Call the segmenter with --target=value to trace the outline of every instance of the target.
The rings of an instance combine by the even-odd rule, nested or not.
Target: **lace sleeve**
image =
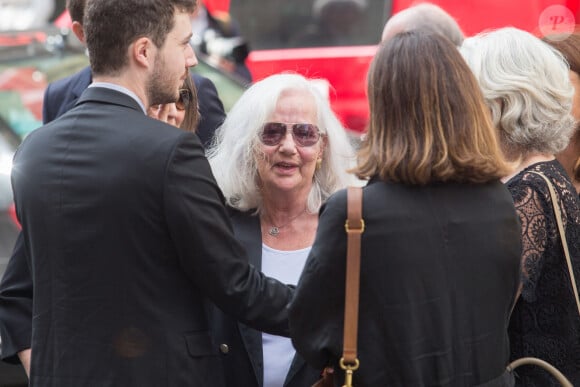
[[[546,216],[544,204],[545,200],[541,193],[540,193],[531,186],[526,184],[522,184],[511,188],[514,204],[522,226],[522,297],[530,302],[534,302],[536,297],[535,292],[537,282],[542,270],[543,264],[543,257],[548,238],[548,221]]]

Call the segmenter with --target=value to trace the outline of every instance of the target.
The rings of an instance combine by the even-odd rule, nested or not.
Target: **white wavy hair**
[[[498,30],[482,33],[466,39],[460,49],[462,54],[478,80],[487,104],[490,108],[494,124],[499,131],[502,143],[510,158],[540,153],[554,155],[565,148],[574,129],[574,120],[571,114],[572,100],[574,90],[569,79],[568,64],[560,53],[530,33],[511,27],[507,27]]]
[[[272,75],[257,82],[245,91],[229,112],[225,121],[216,132],[212,144],[208,150],[207,154],[212,170],[229,206],[244,211],[256,209],[259,214],[262,210],[262,199],[258,184],[258,175],[256,155],[260,145],[259,135],[263,126],[274,111],[281,93],[288,90],[306,90],[313,96],[317,109],[318,127],[327,138],[321,166],[315,173],[313,187],[309,195],[307,204],[309,212],[316,213],[331,194],[349,185],[357,184],[353,174],[347,173],[347,169],[353,167],[356,159],[345,130],[332,111],[327,98],[323,97],[312,81],[298,74],[283,73]]]

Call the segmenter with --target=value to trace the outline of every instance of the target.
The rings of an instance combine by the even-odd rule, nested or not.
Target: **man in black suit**
[[[285,285],[265,277],[250,265],[241,245],[236,241],[224,207],[223,197],[213,178],[198,137],[146,116],[146,106],[174,102],[189,68],[197,63],[189,42],[192,33],[188,14],[194,10],[195,0],[102,0],[88,3],[85,29],[94,81],[69,112],[27,136],[15,155],[12,179],[17,214],[22,227],[22,242],[25,253],[12,258],[27,261],[34,292],[22,299],[0,296],[0,332],[5,343],[21,332],[10,331],[11,311],[32,309],[32,337],[31,386],[224,386],[219,355],[210,335],[204,303],[208,300],[247,324],[275,334],[288,334],[286,306],[293,292]]]
[[[32,291],[32,280],[24,258],[15,258],[10,261],[10,268],[2,279],[0,286],[0,299],[11,299],[10,303],[0,312],[6,314],[4,326],[0,325],[0,331],[18,332],[17,336],[12,334],[4,339],[1,357],[6,361],[12,363],[21,362],[25,369],[29,369],[29,351],[24,350],[30,347],[31,331],[32,305],[27,299]],[[73,108],[83,92],[92,82],[92,74],[89,66],[70,76],[56,81],[50,84],[45,91],[43,105],[43,123],[47,124]],[[196,132],[205,147],[210,143],[216,130],[225,118],[225,112],[215,86],[209,79],[197,74],[191,74],[198,93],[200,119]],[[84,46],[85,38],[82,22],[85,12],[86,0],[67,0],[66,6],[71,18],[71,30]],[[25,254],[22,236],[18,236],[12,255]],[[20,352],[20,358],[16,356]],[[2,380],[0,375],[0,384]]]
[[[69,110],[73,107],[82,93],[93,82],[90,67],[86,67],[77,73],[49,84],[44,94],[43,105],[43,123],[45,124],[55,119]],[[225,111],[215,86],[211,80],[198,74],[191,74],[198,94],[200,119],[196,132],[205,148],[210,144],[216,129],[221,125],[225,118]],[[71,20],[71,30],[81,43],[85,44],[84,30],[82,24],[86,4],[86,0],[67,0],[67,7]]]

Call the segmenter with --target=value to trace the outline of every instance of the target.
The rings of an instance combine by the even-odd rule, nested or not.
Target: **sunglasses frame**
[[[176,109],[181,111],[186,110],[189,106],[193,99],[193,94],[191,90],[187,88],[182,88],[180,89],[179,90],[179,97],[178,99],[175,103]]]
[[[277,146],[282,142],[286,135],[290,125],[290,132],[295,143],[297,145],[301,147],[310,147],[316,145],[319,141],[324,135],[320,130],[317,125],[306,123],[294,123],[272,122],[266,122],[262,127],[259,137],[261,143],[267,146]],[[284,130],[281,134],[279,139],[275,143],[271,143],[265,142],[263,136],[265,128],[270,124],[274,124],[283,126]],[[296,135],[297,127],[305,125],[312,127],[315,129],[317,136],[316,140],[311,143],[304,143],[302,138]]]

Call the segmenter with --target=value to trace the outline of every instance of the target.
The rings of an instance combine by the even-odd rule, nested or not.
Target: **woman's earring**
[[[320,159],[317,159],[316,164],[316,170],[320,170],[321,168],[322,163],[322,159],[318,158]]]

